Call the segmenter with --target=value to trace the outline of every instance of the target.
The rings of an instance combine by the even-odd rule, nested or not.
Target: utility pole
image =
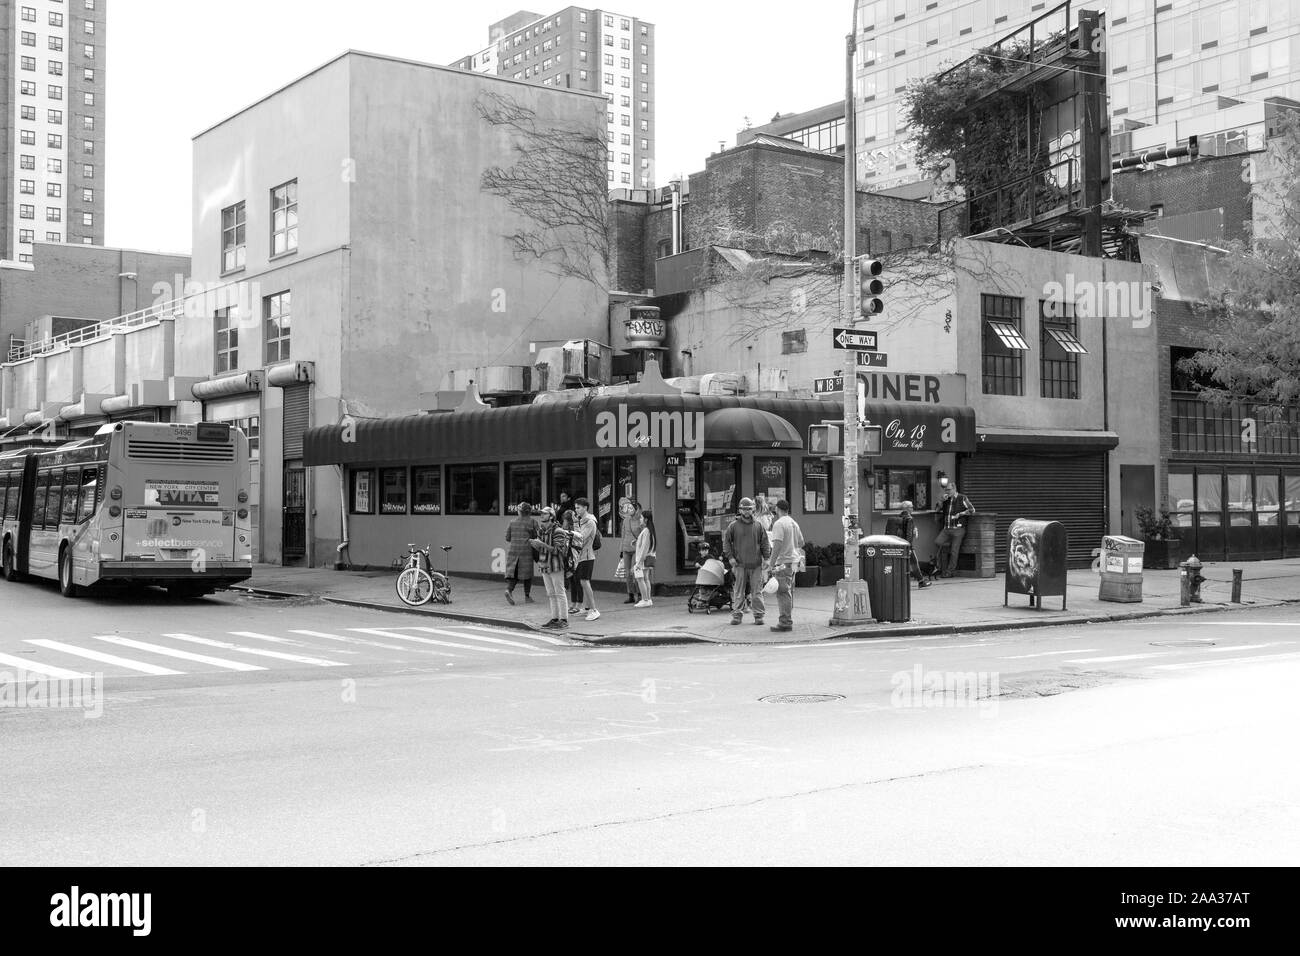
[[[864,624],[872,620],[866,583],[860,579],[858,565],[860,528],[859,517],[857,378],[856,353],[850,353],[846,358],[843,377],[843,476],[844,576],[837,584],[832,626]],[[845,327],[851,329],[857,320],[855,268],[856,252],[856,166],[855,63],[857,28],[857,4],[854,0],[853,28],[846,42],[844,244],[844,293]]]

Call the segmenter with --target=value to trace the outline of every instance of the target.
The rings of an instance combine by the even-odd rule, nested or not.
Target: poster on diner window
[[[354,497],[354,511],[368,514],[371,510],[371,473],[367,471],[355,472]]]

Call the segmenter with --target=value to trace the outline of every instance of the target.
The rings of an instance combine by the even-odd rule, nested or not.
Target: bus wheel
[[[73,556],[70,548],[64,548],[60,554],[59,573],[59,587],[62,595],[69,598],[73,598],[77,596],[78,589],[73,579]]]

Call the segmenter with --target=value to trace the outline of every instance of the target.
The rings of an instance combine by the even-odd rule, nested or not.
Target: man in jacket
[[[765,611],[762,591],[763,583],[763,566],[771,554],[771,545],[766,529],[754,517],[754,501],[747,497],[741,499],[738,516],[728,527],[723,537],[724,556],[733,568],[736,578],[733,593],[733,616],[730,624],[737,625],[742,622],[744,602],[748,596],[755,624],[762,624]]]
[[[942,550],[946,545],[950,548],[946,562],[941,567],[941,576],[945,578],[954,577],[959,551],[966,532],[966,522],[969,515],[976,511],[967,497],[960,493],[954,482],[947,486],[938,514],[941,530],[934,542],[938,556],[942,556]]]
[[[777,599],[779,614],[778,625],[771,627],[772,631],[783,632],[792,630],[793,591],[795,570],[794,566],[798,558],[798,549],[802,549],[805,543],[801,529],[790,515],[790,505],[787,499],[780,499],[775,504],[776,518],[770,531],[771,551],[770,559],[773,575],[778,580]]]

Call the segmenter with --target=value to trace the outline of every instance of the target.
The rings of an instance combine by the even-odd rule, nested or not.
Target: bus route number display
[[[163,507],[178,506],[216,506],[220,503],[218,482],[179,481],[171,480],[166,481],[146,480],[145,485],[144,502],[145,506]]]

